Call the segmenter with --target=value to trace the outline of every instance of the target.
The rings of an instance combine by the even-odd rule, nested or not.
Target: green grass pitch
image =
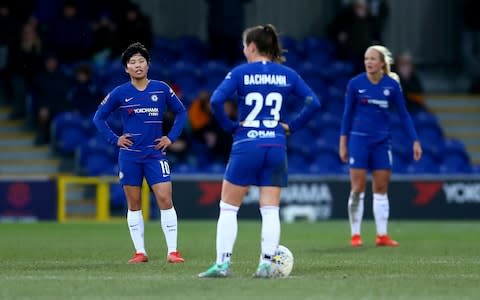
[[[187,262],[183,264],[172,265],[165,263],[166,253],[164,238],[158,221],[146,223],[145,240],[151,262],[140,265],[129,265],[125,262],[134,254],[125,219],[107,223],[83,222],[20,224],[8,223],[0,224],[0,299],[236,299],[480,299],[480,221],[393,221],[388,225],[391,236],[399,241],[401,246],[397,248],[378,248],[374,246],[374,224],[370,221],[364,222],[363,229],[364,248],[354,249],[349,247],[349,229],[347,220],[306,223],[282,224],[282,243],[293,251],[295,263],[291,276],[285,279],[256,279],[251,277],[258,263],[260,227],[260,221],[239,221],[239,231],[233,257],[233,277],[221,279],[197,279],[197,274],[210,266],[215,257],[215,221],[179,221],[179,247]]]

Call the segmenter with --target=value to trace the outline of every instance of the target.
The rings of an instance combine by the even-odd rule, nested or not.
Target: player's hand
[[[415,141],[413,144],[413,157],[415,161],[417,161],[421,159],[422,153],[423,152],[422,149],[421,145],[419,141]]]
[[[286,136],[288,136],[292,133],[291,132],[288,124],[281,122],[279,123],[285,131]]]
[[[161,138],[155,139],[156,144],[155,147],[156,150],[160,150],[165,151],[168,146],[172,144],[171,140],[166,136],[162,136]]]
[[[339,148],[339,156],[342,162],[347,163],[348,161],[348,152],[347,141],[346,136],[342,136],[340,137]]]
[[[340,145],[339,150],[339,155],[342,162],[347,163],[348,161],[348,150],[346,145]]]
[[[133,141],[129,138],[131,138],[131,135],[129,134],[125,134],[121,136],[120,136],[117,141],[117,145],[122,148],[127,148],[133,145]]]

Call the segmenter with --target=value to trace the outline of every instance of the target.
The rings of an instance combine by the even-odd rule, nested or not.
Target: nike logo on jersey
[[[359,93],[363,93],[366,92],[366,89],[359,89],[358,91]]]
[[[129,98],[125,98],[125,102],[128,102],[134,98],[135,97],[131,97]]]

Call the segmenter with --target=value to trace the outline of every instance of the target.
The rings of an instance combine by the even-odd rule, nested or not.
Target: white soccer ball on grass
[[[272,260],[272,277],[277,278],[284,278],[289,276],[293,268],[294,258],[292,252],[286,247],[282,245],[279,245]]]

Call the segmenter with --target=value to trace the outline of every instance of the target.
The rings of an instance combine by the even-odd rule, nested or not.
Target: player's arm
[[[114,133],[109,126],[107,122],[108,117],[114,110],[118,108],[118,101],[116,101],[113,91],[107,95],[102,101],[99,106],[93,118],[93,122],[99,131],[106,139],[109,143],[117,145],[118,143],[119,136]]]
[[[315,114],[319,110],[321,106],[320,100],[317,96],[297,73],[297,78],[294,89],[294,94],[305,100],[304,101],[304,105],[302,109],[298,115],[292,120],[288,124],[288,128],[290,133],[294,133],[305,125]]]
[[[223,130],[227,132],[232,133],[239,127],[239,122],[233,121],[229,118],[225,112],[224,107],[225,102],[231,94],[235,91],[236,87],[235,72],[233,71],[229,73],[218,87],[213,93],[211,97],[210,102],[214,116],[219,123]]]
[[[347,89],[345,97],[345,102],[344,111],[341,124],[341,128],[339,144],[339,153],[340,159],[344,162],[348,162],[348,146],[347,148],[348,137],[351,127],[353,116],[353,109],[354,97],[353,92],[354,90],[352,86],[352,82],[350,81],[347,86]]]
[[[410,115],[407,110],[405,103],[405,100],[400,86],[397,82],[397,86],[395,87],[394,96],[393,94],[395,104],[399,113],[400,117],[404,122],[405,126],[410,137],[413,142],[413,154],[415,160],[420,160],[422,153],[422,148],[416,131],[412,120]]]
[[[170,131],[167,135],[171,142],[172,143],[176,141],[180,135],[184,127],[187,116],[186,110],[184,105],[171,88],[167,86],[169,95],[166,99],[167,99],[166,103],[169,108],[175,115],[174,122]]]

